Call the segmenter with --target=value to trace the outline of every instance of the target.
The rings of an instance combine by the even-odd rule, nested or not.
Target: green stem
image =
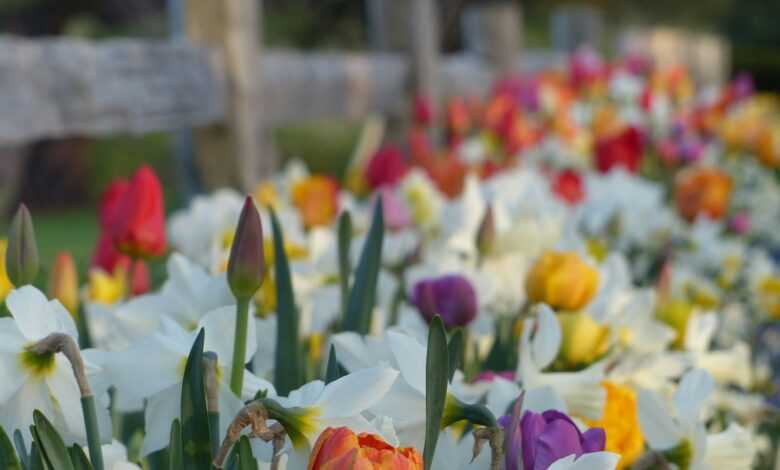
[[[237,299],[237,308],[236,310],[237,318],[234,343],[230,388],[236,396],[240,398],[243,385],[243,381],[245,365],[244,361],[245,357],[248,325],[249,307],[249,303],[250,299]]]
[[[101,448],[100,435],[97,422],[97,418],[94,395],[89,395],[81,397],[81,402],[85,423],[90,460],[94,470],[104,470],[103,458]]]

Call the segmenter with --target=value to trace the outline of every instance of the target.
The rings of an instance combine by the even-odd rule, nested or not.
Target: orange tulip
[[[547,251],[536,261],[529,272],[526,282],[526,291],[531,302],[544,302],[554,309],[569,310],[577,310],[587,305],[596,293],[599,283],[599,271],[585,262],[574,252]]]
[[[330,224],[337,214],[338,210],[338,185],[331,177],[316,175],[304,179],[294,184],[291,191],[292,200],[299,212],[306,228]]]
[[[63,306],[68,310],[71,315],[75,317],[78,313],[79,299],[79,287],[77,269],[72,254],[66,251],[62,251],[57,254],[55,262],[50,275],[49,284],[49,297],[60,301]]]
[[[377,435],[366,433],[356,434],[346,427],[328,428],[321,434],[316,443],[308,464],[308,470],[419,470],[423,469],[422,457],[418,451],[413,448],[396,448],[388,444]]]
[[[732,181],[729,175],[715,168],[709,167],[693,167],[678,174],[675,184],[675,200],[678,211],[688,222],[693,222],[699,214],[717,220],[724,215],[728,207],[732,186]]]

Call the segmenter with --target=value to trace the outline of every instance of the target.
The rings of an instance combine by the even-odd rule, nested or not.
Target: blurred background
[[[205,47],[219,49],[224,28],[238,27],[249,40],[256,35],[258,44],[242,52],[258,57],[264,87],[261,108],[269,110],[262,124],[261,163],[255,162],[254,170],[265,175],[291,158],[301,158],[313,169],[341,178],[358,139],[366,115],[376,112],[404,119],[414,92],[408,81],[425,80],[425,73],[405,75],[407,56],[412,69],[423,64],[429,51],[418,42],[433,41],[450,87],[441,93],[480,93],[487,89],[495,75],[479,75],[492,66],[499,75],[506,67],[532,69],[557,65],[576,47],[587,42],[609,58],[639,44],[662,57],[673,56],[700,71],[700,77],[717,83],[740,71],[751,72],[759,90],[780,91],[780,29],[776,28],[780,2],[761,0],[702,0],[683,2],[676,0],[511,1],[425,0],[431,9],[423,10],[412,0],[277,0],[225,2],[243,4],[242,13],[198,11],[204,0],[1,0],[0,5],[0,33],[8,38],[87,40],[73,44],[100,47],[116,39],[167,41],[187,38]],[[7,223],[8,214],[19,201],[25,201],[33,211],[43,259],[53,259],[56,249],[71,249],[82,268],[87,264],[97,235],[96,204],[109,180],[129,175],[144,161],[154,167],[165,184],[167,210],[178,208],[194,194],[225,183],[241,186],[241,182],[215,176],[236,151],[235,147],[209,146],[205,139],[225,139],[226,125],[212,130],[210,137],[184,120],[180,130],[172,132],[167,124],[158,129],[100,132],[63,131],[31,133],[20,139],[0,137],[0,225]],[[6,46],[0,46],[0,121],[15,112],[13,92],[3,80],[3,60],[28,60],[31,54],[14,56]],[[38,59],[43,66],[69,61],[57,44],[46,42]],[[77,78],[52,76],[45,90],[67,95],[73,92],[64,86]],[[227,113],[241,113],[234,89],[228,86]],[[228,75],[242,72],[241,50],[236,62],[227,64]],[[502,64],[502,47],[511,58],[511,65]],[[680,55],[680,44],[699,49]],[[153,82],[163,90],[179,86]],[[120,91],[123,76],[114,79]]]

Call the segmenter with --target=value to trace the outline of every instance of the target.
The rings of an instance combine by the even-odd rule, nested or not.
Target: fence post
[[[260,16],[261,0],[187,0],[187,31],[192,41],[218,50],[222,53],[229,100],[225,124],[202,129],[196,132],[196,141],[201,174],[207,186],[233,185],[250,192],[262,176],[270,174],[275,168],[275,163],[270,152],[266,151],[262,120],[262,101],[260,29]]]
[[[410,26],[412,69],[412,77],[415,93],[430,99],[436,109],[438,109],[439,95],[439,61],[440,43],[436,0],[412,0],[409,11],[410,19]]]

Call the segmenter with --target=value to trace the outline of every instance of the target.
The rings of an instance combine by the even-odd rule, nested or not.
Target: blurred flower
[[[291,190],[292,201],[298,210],[303,221],[304,226],[308,228],[330,224],[338,213],[339,201],[339,190],[337,182],[331,177],[320,175],[315,175],[303,179],[295,183]]]
[[[260,206],[266,208],[277,208],[279,201],[279,195],[272,181],[264,181],[256,186],[254,194],[255,199]]]
[[[106,305],[112,305],[124,299],[127,293],[127,269],[126,265],[118,265],[111,274],[99,268],[94,268],[90,270],[88,277],[87,297],[90,302]]]
[[[699,166],[686,169],[677,174],[675,182],[675,200],[678,212],[691,223],[700,215],[704,215],[712,219],[720,219],[727,211],[733,184],[729,175],[714,167]]]
[[[436,314],[440,315],[445,325],[449,328],[467,325],[477,317],[478,309],[476,291],[469,281],[463,275],[454,274],[420,281],[413,288],[412,302],[418,309],[420,313],[427,322],[431,321]]]
[[[468,132],[471,125],[471,120],[468,107],[465,101],[461,98],[455,97],[448,102],[446,111],[447,119],[447,127],[449,134],[450,144],[457,144],[465,137]]]
[[[569,58],[569,71],[572,84],[576,87],[580,87],[593,84],[596,80],[606,78],[606,65],[603,59],[598,52],[592,46],[585,45],[578,48]]]
[[[729,221],[729,228],[735,233],[739,235],[745,235],[750,231],[751,227],[751,218],[749,213],[745,211],[734,214]]]
[[[602,385],[607,392],[607,399],[604,411],[604,416],[598,420],[586,420],[586,424],[590,427],[603,428],[606,434],[606,443],[605,450],[622,455],[617,467],[618,470],[630,467],[641,455],[644,450],[644,439],[638,417],[636,393],[630,388],[606,381]]]
[[[366,181],[371,189],[375,189],[385,185],[393,186],[400,182],[408,170],[408,166],[400,149],[394,145],[385,145],[376,152],[369,161],[365,169],[365,175]]]
[[[575,170],[567,169],[556,174],[553,179],[552,186],[553,192],[563,201],[570,205],[575,205],[582,201],[585,197],[585,190],[583,178]]]
[[[582,433],[569,416],[557,410],[547,410],[540,414],[532,411],[525,411],[519,423],[519,432],[510,428],[513,424],[517,426],[517,420],[513,420],[508,414],[500,418],[499,422],[508,435],[512,432],[513,439],[507,443],[506,464],[506,470],[546,470],[558,460],[573,455],[577,458],[584,454],[604,451],[605,445],[605,433],[603,429],[593,428]]]
[[[144,165],[136,171],[127,188],[116,203],[111,228],[110,228],[114,243],[119,251],[133,257],[147,258],[160,256],[166,251],[166,244],[164,204],[161,185],[157,176],[149,166]]]
[[[621,131],[597,138],[595,148],[596,166],[599,171],[603,173],[608,172],[615,168],[622,168],[627,171],[634,173],[638,172],[642,158],[643,148],[641,135],[637,128],[630,126]]]
[[[362,433],[357,435],[348,428],[344,427],[328,428],[320,435],[311,454],[307,469],[312,470],[341,469],[348,470],[352,469],[399,470],[419,470],[423,469],[422,456],[413,448],[396,448],[387,443],[380,437],[374,434]]]
[[[133,263],[131,268],[129,281],[130,289],[130,296],[139,296],[148,293],[151,289],[151,280],[148,265],[143,259],[136,259]]]
[[[13,286],[7,275],[6,271],[5,264],[7,245],[7,240],[3,239],[0,239],[0,302],[4,301],[9,292],[13,289]]]
[[[48,294],[49,298],[56,299],[65,307],[74,318],[78,315],[79,299],[79,286],[77,269],[71,253],[66,251],[62,251],[57,254],[49,279]]]
[[[780,124],[763,126],[759,132],[755,143],[756,153],[761,163],[770,168],[776,168],[780,166]]]
[[[673,344],[677,348],[682,348],[685,340],[687,327],[689,318],[695,313],[695,308],[691,303],[681,299],[673,298],[659,303],[656,313],[656,318],[670,326],[676,331],[677,335]]]
[[[563,312],[556,315],[561,327],[562,337],[561,348],[559,352],[559,357],[568,368],[578,368],[592,363],[608,351],[610,327],[597,323],[590,315],[584,312]]]
[[[383,213],[385,226],[391,230],[399,230],[410,226],[412,222],[410,213],[404,202],[394,188],[386,187],[379,188],[379,196],[382,200]]]
[[[592,299],[597,290],[599,282],[599,275],[598,270],[584,262],[575,252],[546,251],[533,265],[526,280],[526,289],[529,299],[533,302],[543,302],[556,309],[575,310],[582,308]]]
[[[413,118],[414,124],[418,126],[427,127],[431,125],[434,117],[433,112],[433,107],[431,99],[426,96],[418,95],[414,97],[413,108]]]

